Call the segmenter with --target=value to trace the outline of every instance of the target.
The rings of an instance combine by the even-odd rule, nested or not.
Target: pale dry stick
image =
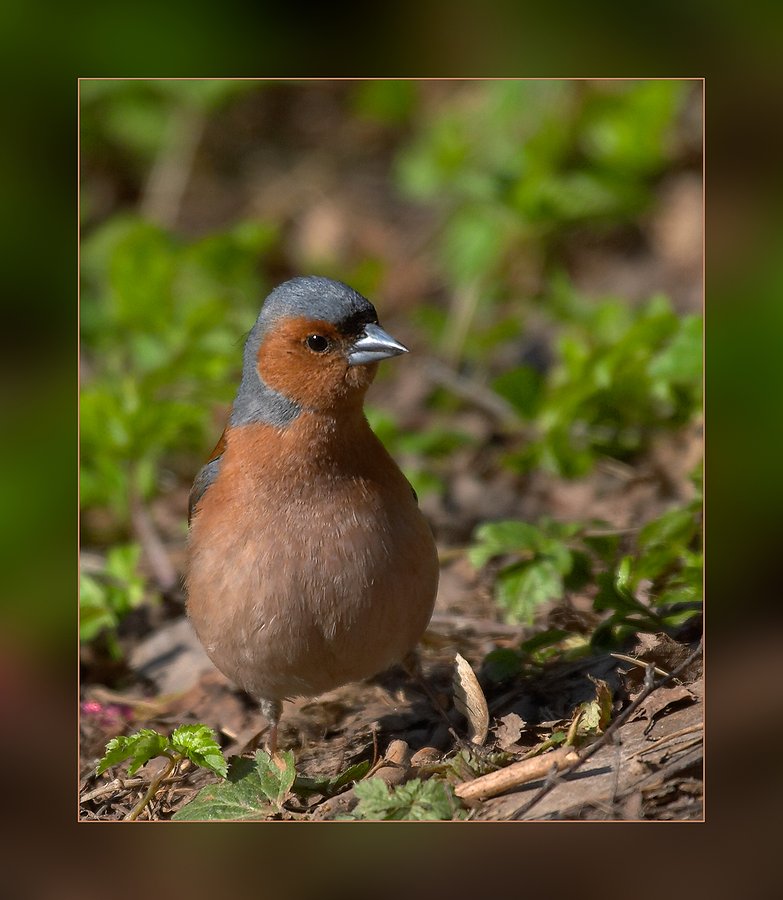
[[[115,778],[114,780],[95,789],[81,796],[79,800],[79,804],[83,804],[102,796],[123,790],[132,790],[147,784],[148,780],[144,778],[128,779]],[[162,779],[160,784],[175,784],[185,779],[183,774]]]
[[[512,426],[518,431],[520,427],[519,417],[512,406],[505,400],[489,388],[463,376],[445,364],[432,358],[427,363],[423,370],[426,377],[435,384],[444,387],[462,399],[470,403],[488,414],[502,425]]]
[[[148,789],[142,798],[125,818],[128,821],[134,821],[147,806],[153,798],[163,780],[169,776],[177,764],[181,760],[177,757],[166,755],[169,761],[160,774],[152,779]]]
[[[456,365],[460,361],[466,340],[471,328],[479,304],[480,296],[477,282],[473,281],[468,285],[454,292],[454,298],[442,343],[443,349],[450,363]]]
[[[169,124],[169,131],[149,173],[140,204],[142,214],[158,224],[170,229],[176,225],[185,191],[189,182],[195,158],[206,123],[205,115],[199,110],[184,106],[173,112]]]
[[[142,547],[145,556],[155,579],[160,589],[165,593],[172,591],[178,584],[178,576],[148,511],[141,498],[136,491],[132,490],[130,500],[130,511],[132,528]]]
[[[633,702],[614,720],[610,724],[602,736],[578,754],[576,760],[568,769],[563,772],[561,777],[566,777],[574,773],[591,757],[611,740],[614,734],[642,704],[653,692],[675,678],[687,669],[690,665],[702,652],[702,642],[701,640],[695,650],[679,665],[669,674],[656,683],[654,679],[654,664],[649,663],[645,671],[644,688]],[[512,814],[511,818],[518,819],[525,815],[547,795],[555,788],[556,782],[548,780],[530,800]]]
[[[377,777],[384,781],[390,787],[400,783],[404,780],[410,766],[410,752],[409,745],[403,740],[395,739],[389,745],[384,755],[367,774],[364,778]]]
[[[557,772],[579,759],[573,747],[562,747],[552,752],[515,763],[491,773],[461,784],[455,788],[455,794],[468,804],[496,796],[511,788],[546,776],[554,768]]]
[[[634,666],[642,669],[646,669],[648,664],[644,661],[628,655],[612,652],[609,655],[621,661],[626,662]],[[670,674],[659,667],[655,666],[654,669],[654,673],[664,678]]]
[[[679,751],[689,748],[703,741],[703,737],[701,733],[703,729],[703,722],[682,730],[655,741],[651,744],[636,751],[627,758],[632,759],[646,755],[652,752],[656,752],[674,745],[671,749]],[[680,740],[695,732],[699,732],[697,736],[683,742]]]

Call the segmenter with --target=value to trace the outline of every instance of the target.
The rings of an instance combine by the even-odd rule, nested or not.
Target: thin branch
[[[199,110],[188,107],[181,107],[172,113],[166,138],[151,168],[140,203],[142,215],[170,230],[176,225],[185,191],[191,176],[196,153],[201,140],[206,122],[204,114]]]
[[[177,572],[159,535],[152,519],[135,486],[130,490],[130,512],[133,531],[140,543],[145,557],[157,584],[163,593],[170,593],[178,584],[178,577]]]
[[[149,781],[145,778],[124,779],[116,778],[114,780],[95,789],[81,796],[79,801],[80,805],[86,803],[105,795],[114,793],[123,790],[132,790],[146,785]],[[160,784],[176,784],[184,780],[185,775],[177,775],[161,779]]]
[[[513,407],[505,400],[489,388],[456,372],[453,368],[435,359],[430,359],[422,369],[427,378],[438,386],[444,387],[459,397],[480,409],[505,426],[514,426],[515,430],[520,431],[520,420]]]
[[[561,778],[565,778],[574,773],[590,758],[600,749],[613,739],[614,734],[647,699],[653,692],[677,677],[681,673],[685,671],[699,656],[702,652],[702,642],[701,640],[695,650],[679,665],[665,677],[656,682],[654,681],[655,667],[651,662],[647,665],[645,673],[644,688],[631,704],[614,720],[610,724],[602,736],[578,754],[577,760],[562,772]],[[552,791],[556,784],[545,784],[528,802],[514,812],[511,818],[518,819],[524,816],[546,796]]]
[[[164,779],[168,777],[174,768],[181,759],[179,755],[168,756],[168,762],[160,774],[151,781],[148,789],[142,798],[126,817],[126,821],[133,821],[137,819],[139,815],[153,798]]]
[[[461,799],[469,804],[495,796],[517,786],[542,778],[553,770],[561,770],[579,759],[573,747],[567,746],[543,755],[523,760],[459,785],[455,789],[455,794]]]

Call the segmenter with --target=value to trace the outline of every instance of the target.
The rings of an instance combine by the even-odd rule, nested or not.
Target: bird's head
[[[242,382],[232,412],[231,425],[259,422],[285,426],[303,411],[335,412],[344,407],[360,407],[365,393],[375,375],[378,361],[407,352],[407,348],[380,327],[375,308],[367,299],[345,284],[322,277],[309,276],[292,279],[278,286],[266,299],[245,346]]]

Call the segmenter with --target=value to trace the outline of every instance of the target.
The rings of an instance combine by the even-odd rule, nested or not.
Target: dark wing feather
[[[189,495],[188,510],[188,525],[190,523],[196,507],[198,503],[206,491],[216,479],[218,475],[222,456],[218,456],[205,464],[198,473],[195,479]]]

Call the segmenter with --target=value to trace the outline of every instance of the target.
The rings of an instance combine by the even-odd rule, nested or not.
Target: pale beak
[[[377,324],[367,324],[362,333],[353,344],[347,355],[348,364],[352,366],[373,363],[408,352],[408,348],[392,337]]]

